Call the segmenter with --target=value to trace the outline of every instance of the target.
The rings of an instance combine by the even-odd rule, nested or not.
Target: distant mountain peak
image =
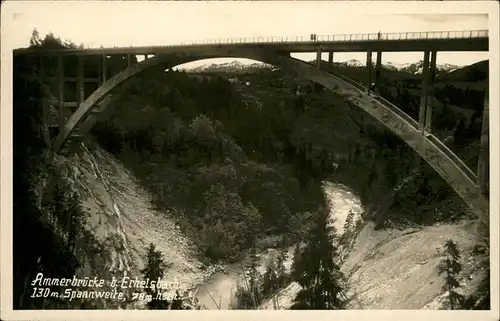
[[[401,65],[401,66],[398,70],[406,72],[417,75],[422,73],[423,71],[423,67],[424,63],[423,60],[421,60],[415,63]],[[442,63],[444,64],[436,64],[436,70],[438,74],[441,73],[446,73],[465,67],[452,64],[446,63]]]
[[[194,67],[185,67],[180,69],[193,73],[210,72],[241,72],[246,70],[265,69],[270,69],[274,70],[274,66],[265,63],[259,62],[255,62],[250,64],[246,64],[236,60],[232,61],[219,63],[209,63]]]
[[[269,69],[273,70],[277,69],[273,66],[265,63],[259,62],[250,63],[250,64],[235,60],[233,61],[218,63],[209,63],[194,67],[185,67],[180,69],[193,73],[210,72],[221,72],[236,73],[255,70]],[[389,70],[405,72],[415,75],[420,75],[423,71],[423,60],[412,63],[399,63],[387,62],[383,63],[383,67]],[[464,67],[448,63],[444,63],[442,64],[437,64],[436,67],[437,74],[448,73]],[[352,59],[341,62],[335,62],[334,64],[339,66],[358,67],[363,67],[367,64],[357,59]],[[315,64],[315,60],[309,62]],[[372,65],[376,65],[374,61]]]

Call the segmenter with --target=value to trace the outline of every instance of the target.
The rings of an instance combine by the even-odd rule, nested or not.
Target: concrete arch
[[[323,72],[308,63],[292,58],[287,54],[263,50],[230,50],[221,48],[197,52],[183,52],[165,56],[160,55],[143,61],[126,69],[110,79],[87,98],[70,118],[56,139],[53,146],[53,152],[57,152],[70,134],[92,109],[115,89],[127,80],[141,72],[154,67],[168,68],[189,62],[203,59],[219,57],[235,57],[252,59],[274,65],[290,71],[298,77],[305,78],[317,83],[341,96],[365,111],[398,136],[419,154],[457,193],[480,219],[484,224],[489,225],[489,203],[482,195],[480,190],[471,174],[470,169],[452,152],[433,136],[425,137],[418,128],[418,124],[395,106],[386,101],[371,96],[353,82],[346,79]],[[91,114],[83,124],[82,130],[89,130],[97,120]]]
[[[90,129],[97,120],[96,116],[90,114],[93,109],[99,104],[106,105],[105,101],[112,92],[136,75],[148,70],[156,68],[161,68],[165,69],[197,60],[222,57],[231,57],[246,58],[264,62],[274,55],[276,57],[276,53],[262,51],[248,50],[230,50],[223,48],[210,48],[201,52],[179,52],[174,54],[164,55],[157,55],[151,58],[144,60],[137,64],[131,66],[109,79],[81,103],[76,111],[71,116],[54,141],[52,148],[53,153],[57,153],[66,141],[73,130],[80,126],[80,130],[83,131]]]

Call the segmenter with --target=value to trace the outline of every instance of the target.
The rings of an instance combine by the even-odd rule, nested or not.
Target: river
[[[228,274],[220,272],[214,274],[201,285],[197,290],[197,297],[201,305],[208,309],[216,309],[227,310],[230,306],[232,295],[235,291],[239,282],[244,282],[243,272],[250,261],[248,258],[241,262],[229,265],[225,269]],[[326,181],[322,184],[325,195],[330,202],[331,216],[334,220],[333,224],[339,234],[343,233],[343,227],[347,216],[350,210],[355,214],[355,218],[363,211],[362,206],[358,197],[345,186]],[[257,268],[262,274],[264,272],[267,260],[272,260],[277,253],[275,249],[269,249],[259,255],[261,265]],[[285,268],[289,270],[292,263],[292,259],[293,247],[290,246],[285,264]]]

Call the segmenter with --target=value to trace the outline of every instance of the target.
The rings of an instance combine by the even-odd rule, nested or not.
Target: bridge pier
[[[64,115],[63,104],[65,100],[64,89],[65,85],[64,80],[64,71],[63,56],[58,54],[57,59],[57,71],[58,91],[59,109],[58,111],[59,115],[58,119],[59,123],[59,128],[63,128],[64,124]]]
[[[381,67],[382,51],[378,51],[377,54],[376,67],[375,76],[375,80],[376,92],[379,93],[380,93],[381,81],[381,75],[380,77],[381,71]]]
[[[425,51],[424,53],[424,57],[422,75],[422,84],[420,102],[419,114],[419,118],[418,122],[421,129],[424,130],[425,122],[425,115],[427,103],[428,91],[428,84],[429,62],[429,51]]]
[[[333,64],[333,57],[334,53],[333,52],[329,52],[328,55],[328,60],[329,66],[332,66]]]
[[[316,53],[316,65],[317,69],[322,69],[320,68],[321,66],[321,56],[322,54],[321,49],[318,49]]]
[[[130,68],[132,64],[132,57],[131,53],[128,53],[127,56],[127,67]]]
[[[425,130],[430,133],[431,132],[432,118],[432,112],[434,100],[435,81],[436,77],[436,65],[437,51],[433,50],[431,53],[430,66],[428,78],[428,87],[429,85],[428,93],[426,101],[425,126]]]
[[[477,178],[477,183],[480,189],[482,194],[487,198],[489,198],[489,96],[488,87],[486,86],[484,99],[483,116],[481,130],[480,147],[480,151],[478,163]]]
[[[372,51],[368,51],[367,54],[366,64],[367,72],[367,82],[366,89],[368,93],[369,94],[372,81],[371,79],[372,63]]]
[[[85,96],[84,75],[84,56],[80,55],[79,57],[78,55],[78,60],[77,81],[77,106],[78,106],[85,100]]]
[[[106,59],[107,59],[105,54],[103,54],[101,58],[101,76],[100,74],[103,85],[107,80],[107,70]]]

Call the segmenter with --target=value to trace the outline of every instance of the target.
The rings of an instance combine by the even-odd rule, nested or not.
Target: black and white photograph
[[[470,317],[470,310],[480,310],[474,320],[498,320],[498,164],[498,7],[494,2],[448,1],[431,6],[433,1],[178,1],[3,1],[2,6],[2,284],[2,320],[72,319],[74,314],[91,321],[96,310],[115,311],[105,319],[149,319],[150,310],[161,310],[160,319],[170,318],[168,310],[191,310],[186,317],[203,318],[206,310],[290,310],[415,310],[420,311],[459,310]],[[338,311],[320,315],[326,319],[336,319]]]

